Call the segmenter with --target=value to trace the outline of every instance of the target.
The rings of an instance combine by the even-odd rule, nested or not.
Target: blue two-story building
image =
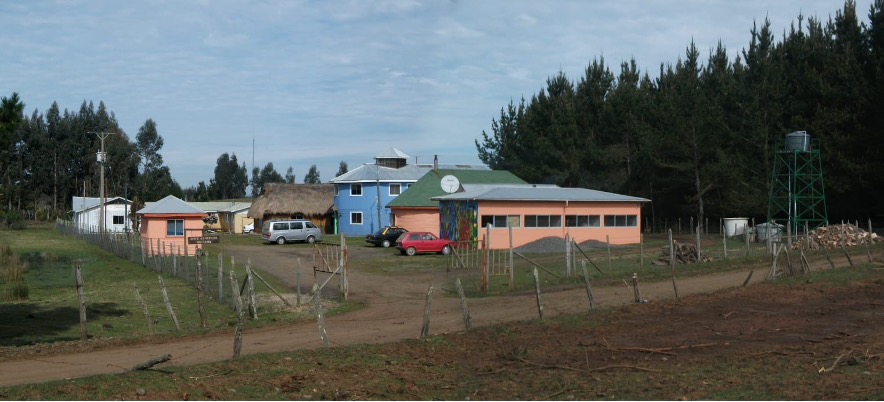
[[[414,183],[431,170],[439,167],[437,159],[431,164],[408,164],[409,156],[395,148],[391,148],[375,157],[375,164],[367,163],[329,181],[335,185],[334,203],[338,214],[338,232],[348,236],[363,236],[369,234],[382,227],[391,225],[391,214],[387,204],[405,191]],[[448,169],[458,168],[465,169],[489,169],[483,165],[448,165]]]

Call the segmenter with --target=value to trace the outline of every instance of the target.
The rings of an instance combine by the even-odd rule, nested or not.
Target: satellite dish
[[[459,189],[460,185],[459,180],[455,176],[451,175],[447,175],[442,178],[440,183],[442,188],[445,192],[450,194],[455,192]]]

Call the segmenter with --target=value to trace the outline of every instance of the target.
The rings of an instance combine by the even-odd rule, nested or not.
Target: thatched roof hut
[[[253,202],[246,216],[256,219],[256,232],[262,226],[264,221],[278,219],[309,219],[328,233],[333,232],[335,211],[334,202],[334,184],[307,184],[265,183],[263,194]]]

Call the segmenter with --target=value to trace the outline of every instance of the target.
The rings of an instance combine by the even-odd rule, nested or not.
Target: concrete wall
[[[424,231],[433,233],[439,236],[440,225],[438,209],[427,210],[427,209],[398,209],[393,209],[393,213],[395,217],[395,225],[406,229],[413,232],[420,231]]]

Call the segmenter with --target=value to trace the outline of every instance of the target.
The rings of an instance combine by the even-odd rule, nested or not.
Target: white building
[[[84,231],[99,232],[101,212],[101,200],[97,197],[75,197],[72,197],[72,209],[73,213],[72,220],[79,230]],[[131,201],[121,197],[105,197],[104,220],[105,232],[124,232],[132,229],[132,224],[129,218],[131,212],[132,205]]]

